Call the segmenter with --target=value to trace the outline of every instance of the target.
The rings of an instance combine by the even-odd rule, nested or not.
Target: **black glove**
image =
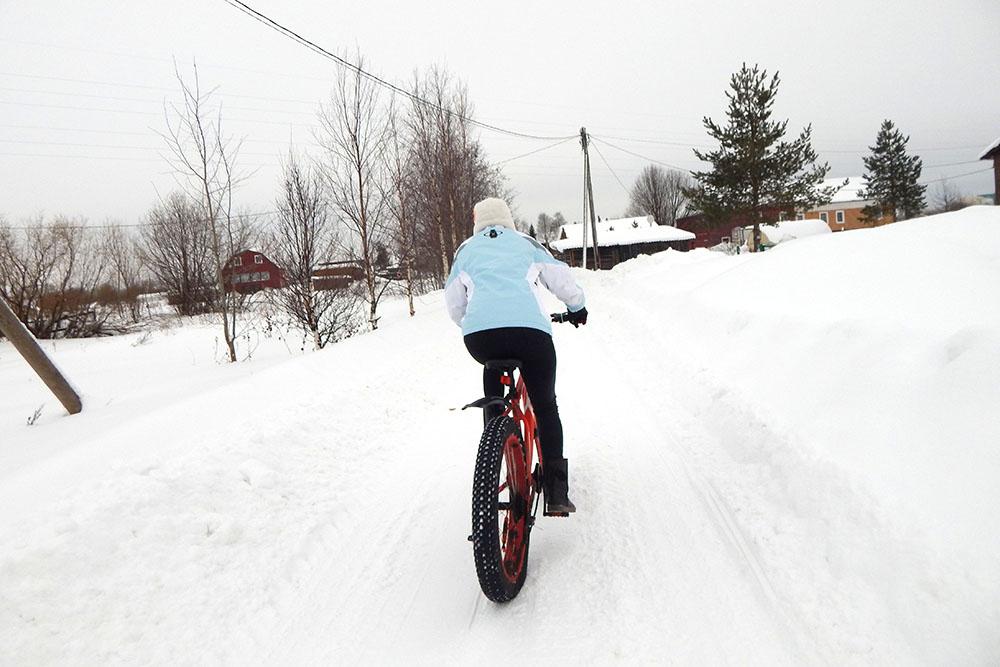
[[[585,325],[587,322],[588,313],[585,307],[576,312],[570,311],[566,314],[565,321],[573,324],[577,328],[581,325]]]

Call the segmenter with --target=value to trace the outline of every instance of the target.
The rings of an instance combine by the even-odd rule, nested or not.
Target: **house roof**
[[[979,157],[980,160],[991,159],[1000,147],[1000,137],[999,137],[982,152]]]
[[[690,240],[695,239],[695,234],[672,226],[656,224],[652,216],[599,221],[597,225],[597,238],[599,246],[603,247]],[[583,235],[584,223],[572,223],[561,226],[559,239],[550,245],[561,252],[570,249],[580,249],[583,245]]]
[[[761,225],[761,230],[771,244],[775,244],[799,238],[820,234],[830,234],[831,230],[827,223],[819,219],[806,219],[802,220],[792,220],[780,222],[776,225]]]
[[[847,183],[839,188],[832,198],[830,203],[839,203],[853,201],[861,201],[863,198],[858,194],[864,185],[862,177],[855,176],[847,178]],[[839,186],[844,182],[844,178],[828,178],[822,182],[821,187]]]

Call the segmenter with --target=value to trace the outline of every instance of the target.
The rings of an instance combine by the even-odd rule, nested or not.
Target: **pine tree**
[[[907,155],[905,147],[910,137],[902,135],[890,120],[884,120],[877,136],[875,146],[869,148],[872,154],[862,159],[867,171],[864,177],[865,185],[859,196],[875,201],[862,210],[862,221],[869,224],[877,222],[885,215],[893,215],[895,220],[903,220],[917,216],[925,207],[924,194],[926,187],[917,183],[922,171],[922,163],[920,157]]]
[[[807,126],[794,141],[783,141],[788,121],[777,122],[770,119],[779,83],[777,72],[767,81],[767,72],[745,65],[731,77],[726,127],[722,127],[705,116],[703,122],[710,136],[720,143],[719,149],[708,152],[694,151],[699,160],[712,163],[712,171],[691,173],[698,184],[684,191],[693,206],[709,224],[719,224],[739,215],[747,216],[753,225],[753,248],[760,247],[760,223],[777,219],[779,213],[808,209],[828,202],[838,187],[819,187],[830,168],[827,164],[815,165],[818,156],[811,145],[811,126]]]

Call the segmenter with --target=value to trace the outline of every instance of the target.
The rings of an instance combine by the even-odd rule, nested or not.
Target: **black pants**
[[[551,335],[538,329],[519,327],[508,327],[475,332],[464,337],[465,344],[472,357],[482,364],[494,359],[518,359],[522,362],[521,373],[536,416],[539,437],[543,460],[553,461],[563,458],[563,432],[555,396],[556,356]],[[484,368],[483,383],[486,396],[502,396],[501,372]]]

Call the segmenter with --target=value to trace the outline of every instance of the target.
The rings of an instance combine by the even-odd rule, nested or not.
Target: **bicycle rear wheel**
[[[472,538],[477,574],[480,585],[486,597],[495,602],[507,602],[517,595],[525,581],[530,527],[529,504],[529,479],[521,436],[516,422],[509,417],[501,416],[491,420],[484,430],[478,452],[473,487],[472,520]]]

